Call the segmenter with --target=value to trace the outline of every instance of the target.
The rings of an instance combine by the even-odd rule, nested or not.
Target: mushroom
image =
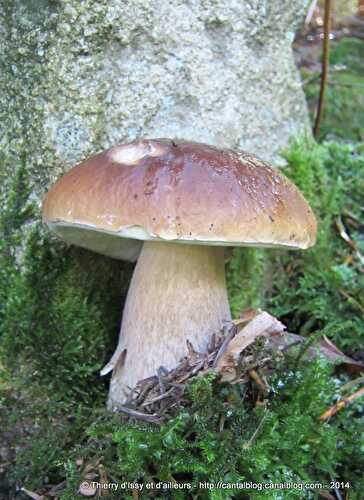
[[[219,149],[205,144],[165,139],[139,140],[112,148],[87,160],[68,171],[49,191],[43,204],[43,220],[64,241],[119,259],[137,260],[124,308],[119,343],[110,361],[102,371],[102,376],[113,370],[109,398],[109,408],[116,408],[123,404],[138,381],[154,375],[160,366],[172,370],[187,353],[187,339],[198,350],[205,349],[212,333],[218,331],[231,317],[226,288],[224,265],[224,246],[283,247],[290,249],[304,249],[313,245],[316,237],[316,222],[314,214],[298,189],[278,171],[250,154]]]

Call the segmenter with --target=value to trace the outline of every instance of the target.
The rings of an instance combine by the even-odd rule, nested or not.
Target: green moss
[[[153,482],[167,482],[176,481],[191,484],[189,491],[161,491],[156,498],[192,498],[211,499],[236,498],[232,489],[201,489],[198,482],[305,483],[318,482],[328,484],[333,477],[338,481],[350,482],[350,497],[359,500],[363,486],[362,467],[363,434],[358,432],[360,424],[359,415],[362,408],[358,402],[337,416],[328,424],[319,423],[318,418],[337,397],[337,380],[332,379],[330,368],[319,361],[297,368],[294,359],[276,367],[275,373],[270,379],[272,394],[265,406],[253,406],[243,387],[220,384],[214,377],[197,378],[189,386],[186,395],[186,408],[161,427],[139,424],[94,408],[88,411],[82,406],[73,408],[73,412],[59,405],[50,411],[52,400],[48,402],[46,415],[39,401],[18,409],[24,423],[32,415],[38,425],[24,438],[12,477],[29,488],[41,488],[47,476],[52,485],[67,477],[67,486],[60,497],[64,500],[78,498],[76,491],[84,478],[86,465],[98,474],[97,462],[101,463],[108,478],[121,485],[124,481]],[[250,489],[240,493],[239,498],[262,499],[282,499],[282,491]],[[292,489],[284,490],[284,499],[317,498],[312,490]],[[109,498],[130,498],[130,490],[123,494],[119,492]],[[152,494],[144,492],[141,498],[151,498]],[[20,405],[14,397],[13,404]],[[54,426],[49,429],[50,420]]]

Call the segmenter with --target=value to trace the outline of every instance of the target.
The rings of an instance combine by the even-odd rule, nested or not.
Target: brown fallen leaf
[[[263,336],[267,337],[274,333],[280,334],[284,331],[285,327],[281,322],[265,311],[260,312],[243,327],[230,341],[226,348],[225,352],[221,355],[216,364],[215,369],[217,372],[222,374],[222,380],[224,380],[224,372],[230,373],[228,372],[236,366],[241,353],[259,337]]]
[[[249,322],[260,313],[263,311],[259,309],[255,309],[251,308],[251,309],[244,310],[240,315],[239,319],[233,320],[232,322],[236,325],[238,326],[243,325]]]
[[[325,336],[324,337],[308,348],[305,354],[309,359],[314,359],[319,354],[323,355],[327,360],[334,363],[338,362],[351,372],[360,372],[364,370],[364,364],[357,361],[347,356],[341,351]],[[283,332],[282,334],[277,334],[273,333],[269,338],[268,341],[270,345],[277,347],[282,351],[284,351],[295,345],[300,345],[307,341],[307,338],[299,335],[287,332]]]
[[[176,408],[185,406],[184,392],[187,382],[194,377],[214,372],[219,374],[221,381],[233,384],[245,384],[253,378],[262,390],[258,392],[258,398],[270,389],[264,378],[265,373],[269,371],[269,364],[272,359],[284,358],[285,351],[296,345],[300,346],[307,342],[307,338],[286,332],[283,324],[268,313],[260,310],[248,310],[239,319],[226,323],[220,331],[215,333],[206,350],[199,353],[192,345],[188,345],[188,353],[175,368],[169,371],[159,369],[157,374],[138,382],[126,403],[117,410],[129,417],[158,424],[165,422]],[[354,360],[344,354],[330,341],[325,337],[313,345],[309,345],[302,354],[312,360],[320,354],[333,362],[343,364],[349,371],[363,371],[364,364]],[[242,352],[248,347],[259,337],[266,337],[263,356],[254,351]],[[257,400],[256,404],[266,404],[265,401],[261,402]],[[266,350],[267,346],[272,352]]]

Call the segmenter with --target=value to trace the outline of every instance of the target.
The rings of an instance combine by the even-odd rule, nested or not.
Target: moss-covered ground
[[[27,222],[36,208],[31,202],[25,166],[18,171],[1,217],[0,288],[0,415],[1,423],[0,452],[0,499],[27,498],[20,487],[42,494],[58,484],[59,499],[79,499],[78,488],[88,473],[97,481],[103,479],[113,483],[158,481],[190,483],[192,489],[136,493],[129,490],[109,492],[108,498],[194,498],[199,499],[248,498],[288,499],[319,498],[316,489],[256,490],[200,489],[198,482],[323,483],[338,482],[342,498],[361,499],[364,491],[364,398],[359,398],[324,423],[319,416],[341,397],[359,389],[356,385],[342,392],[343,385],[358,376],[333,367],[322,358],[311,362],[297,351],[278,362],[269,378],[270,394],[259,405],[254,395],[259,389],[253,384],[233,386],[219,383],[214,377],[199,378],[189,386],[185,408],[164,425],[142,424],[104,411],[108,383],[98,377],[98,370],[108,358],[116,341],[123,300],[132,268],[82,250],[66,248],[38,226],[27,229]],[[228,280],[231,305],[236,316],[244,307],[260,306],[280,318],[291,332],[299,333],[312,342],[325,335],[347,354],[359,360],[363,358],[364,324],[364,276],[360,253],[364,255],[364,148],[359,144],[362,115],[355,97],[346,95],[348,87],[336,86],[337,95],[329,98],[328,112],[322,130],[334,131],[336,141],[317,144],[309,140],[296,141],[285,154],[288,164],[285,172],[302,190],[314,209],[319,221],[319,237],[316,247],[304,252],[288,252],[280,250],[235,250],[228,268]],[[343,40],[331,56],[347,62],[352,57],[353,70],[358,61],[349,42]],[[357,251],[343,240],[338,229],[344,227],[357,247]],[[334,105],[341,102],[350,119],[344,121]],[[19,253],[19,244],[26,250]]]

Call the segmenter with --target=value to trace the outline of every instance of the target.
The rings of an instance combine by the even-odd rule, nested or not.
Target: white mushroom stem
[[[224,248],[219,247],[155,242],[145,242],[136,266],[129,290],[124,310],[119,342],[116,352],[107,366],[103,369],[102,375],[113,370],[108,404],[109,408],[116,408],[126,400],[131,388],[135,387],[138,381],[156,375],[160,365],[169,370],[175,367],[187,352],[187,339],[197,351],[206,349],[211,335],[219,330],[231,317],[226,288],[224,264]]]

